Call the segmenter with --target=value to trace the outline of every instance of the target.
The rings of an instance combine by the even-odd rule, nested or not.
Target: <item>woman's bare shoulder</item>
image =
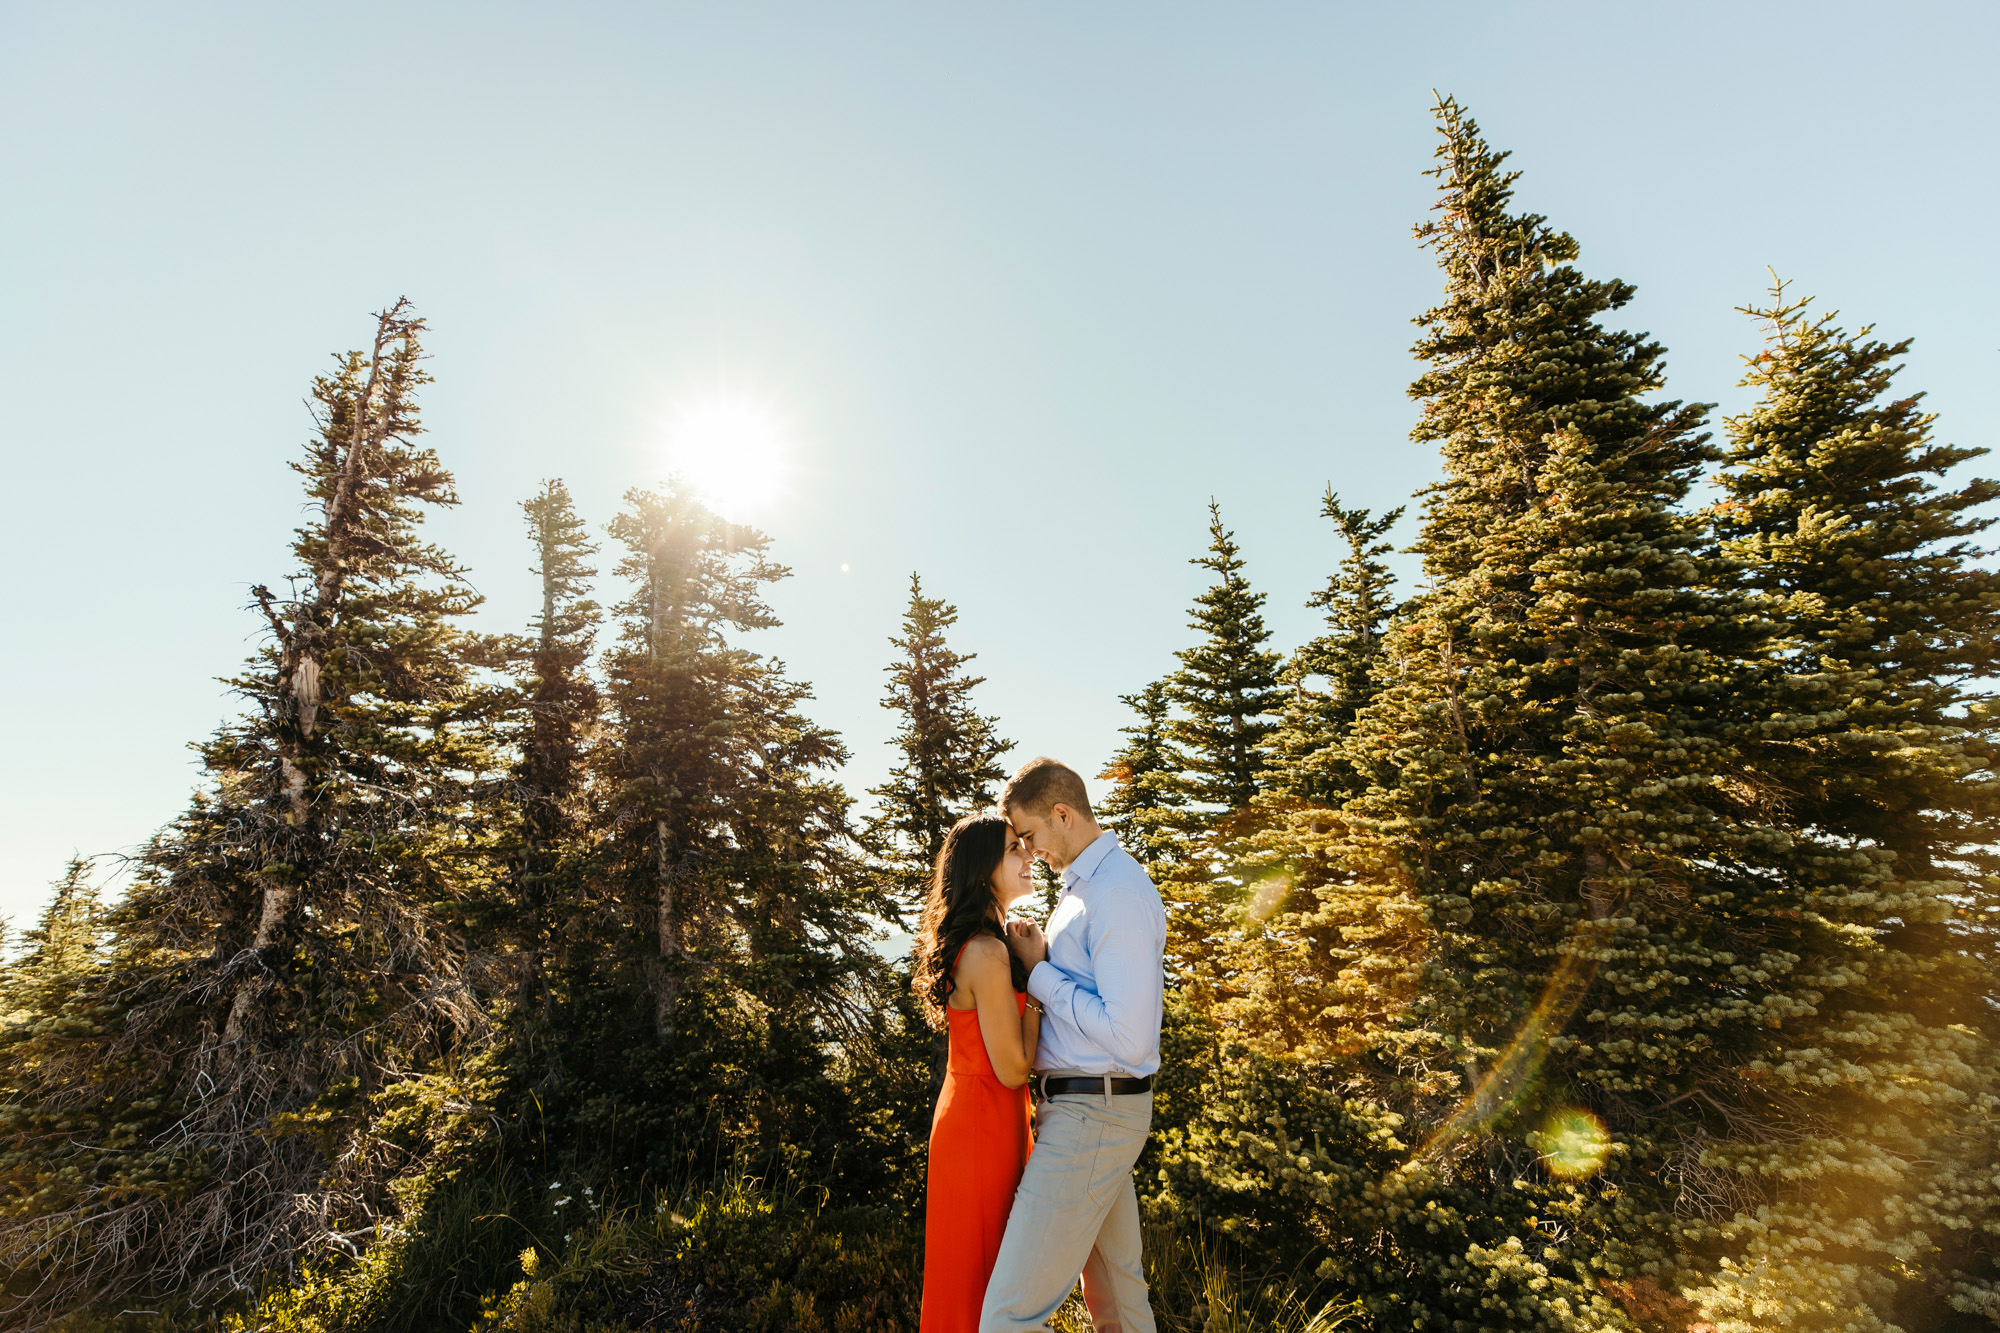
[[[992,936],[981,934],[973,937],[967,944],[961,957],[960,967],[987,972],[996,966],[1007,967],[1008,949],[1002,941]]]

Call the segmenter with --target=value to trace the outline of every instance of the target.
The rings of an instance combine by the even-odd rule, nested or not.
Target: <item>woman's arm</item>
[[[1030,1076],[1039,1029],[1039,1013],[1020,1014],[1013,986],[1007,946],[991,936],[976,936],[965,948],[957,967],[957,983],[971,990],[985,1047],[997,1079],[1008,1088],[1022,1087]]]
[[[1042,931],[1033,922],[1013,918],[1006,925],[1008,950],[1030,971],[1047,956],[1047,943]],[[1022,1009],[1021,1018],[1022,1041],[1028,1065],[1031,1073],[1037,1052],[1044,1006],[1030,995]],[[1012,984],[1010,967],[1009,988]]]

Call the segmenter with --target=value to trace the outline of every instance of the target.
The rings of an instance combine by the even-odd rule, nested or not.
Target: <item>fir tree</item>
[[[577,906],[577,858],[586,840],[590,814],[585,797],[586,750],[601,702],[587,670],[601,613],[588,594],[596,571],[588,562],[597,549],[561,480],[550,480],[522,506],[536,557],[533,572],[540,582],[540,608],[528,636],[506,643],[506,663],[519,682],[508,736],[518,756],[511,770],[511,797],[519,818],[517,844],[501,849],[511,864],[509,902],[518,917],[518,942],[525,954],[520,1002],[546,1024],[550,999],[545,971],[549,952],[557,946],[566,915]]]
[[[610,657],[611,697],[619,736],[602,754],[607,793],[626,844],[624,863],[643,941],[641,952],[660,1037],[672,1034],[679,988],[700,954],[730,958],[780,925],[777,901],[761,901],[772,888],[748,872],[765,839],[751,834],[759,792],[773,781],[813,802],[787,841],[806,855],[824,854],[846,831],[844,802],[806,776],[844,761],[847,753],[832,734],[804,722],[794,711],[809,691],[783,678],[776,666],[730,642],[730,634],[775,627],[779,621],[762,599],[762,587],[790,573],[770,560],[765,535],[720,519],[682,489],[632,490],[609,532],[626,549],[617,571],[631,582],[634,594],[616,609],[623,621],[620,644]]]
[[[1910,340],[1889,344],[1870,338],[1871,328],[1850,335],[1774,283],[1768,307],[1745,310],[1767,325],[1766,347],[1749,361],[1745,383],[1762,391],[1755,407],[1727,421],[1730,446],[1718,482],[1726,498],[1712,509],[1717,530],[1753,586],[1777,600],[1792,643],[1790,669],[1810,675],[1830,660],[1872,667],[1879,688],[1848,710],[1901,753],[1895,765],[1853,761],[1847,747],[1829,746],[1795,810],[1800,821],[1845,833],[1896,851],[1899,873],[1914,878],[1950,877],[1977,886],[1993,873],[2000,789],[1992,780],[1997,741],[1983,683],[2000,674],[2000,574],[1982,566],[1991,552],[1971,542],[1996,521],[1978,511],[2000,496],[2000,483],[1978,478],[1948,490],[1928,482],[1988,451],[1935,443],[1920,394],[1888,397]],[[1978,903],[1968,890],[1962,920],[1983,956],[1994,959],[1991,896]],[[1905,750],[1905,735],[1922,742]]]
[[[908,907],[919,904],[946,834],[958,819],[990,803],[1003,772],[996,761],[1013,743],[996,736],[996,719],[979,714],[970,703],[970,692],[985,679],[962,674],[975,655],[957,653],[946,644],[945,631],[957,622],[958,609],[942,600],[924,597],[919,576],[913,572],[901,635],[889,638],[899,655],[885,670],[892,678],[882,706],[900,716],[900,726],[893,741],[901,757],[886,783],[870,789],[878,809],[867,825],[869,840],[880,852],[897,901]]]
[[[1373,673],[1387,626],[1396,609],[1389,569],[1380,559],[1394,548],[1384,537],[1405,512],[1400,507],[1376,519],[1367,509],[1346,509],[1328,485],[1321,514],[1333,520],[1347,553],[1328,586],[1310,597],[1307,605],[1325,611],[1328,631],[1300,648],[1287,665],[1282,679],[1294,689],[1272,743],[1276,754],[1274,784],[1283,793],[1309,805],[1333,806],[1359,789],[1358,780],[1342,751],[1357,712],[1374,696]],[[1310,688],[1314,678],[1327,682],[1323,691]]]
[[[1167,678],[1167,685],[1182,714],[1169,724],[1168,735],[1185,759],[1182,790],[1187,801],[1219,813],[1247,806],[1264,785],[1270,738],[1278,726],[1273,716],[1283,705],[1279,678],[1283,656],[1267,647],[1271,635],[1260,613],[1266,595],[1251,590],[1233,533],[1223,527],[1219,507],[1211,500],[1209,552],[1190,561],[1213,572],[1217,581],[1197,598],[1188,618],[1201,637],[1195,645],[1176,654],[1182,665]]]
[[[841,1034],[861,1031],[887,991],[868,916],[893,911],[886,897],[867,884],[845,794],[830,773],[847,755],[837,737],[799,712],[811,692],[736,636],[778,624],[762,590],[788,572],[769,558],[767,536],[718,517],[677,485],[633,492],[610,526],[632,594],[616,608],[622,635],[607,660],[605,737],[592,751],[593,781],[602,787],[585,935],[570,953],[557,1020],[572,1072],[564,1086],[543,1093],[536,1111],[573,1150],[655,1172],[708,1169],[737,1152],[764,1166],[819,1161],[835,1174],[863,1170],[864,1146],[842,1130],[844,1098],[830,1079]]]
[[[74,978],[86,972],[95,959],[104,922],[100,887],[92,877],[92,859],[73,855],[62,878],[54,883],[52,898],[35,927],[22,934],[23,955],[17,965],[21,972]]]
[[[1744,383],[1762,391],[1753,408],[1727,421],[1730,444],[1718,482],[1726,498],[1711,509],[1718,533],[1752,585],[1781,609],[1784,669],[1808,681],[1839,663],[1867,669],[1869,688],[1844,702],[1849,725],[1800,748],[1788,794],[1788,817],[1836,845],[1875,852],[1890,900],[1873,925],[1881,946],[1872,960],[1880,1012],[1847,1018],[1839,1073],[1852,1071],[1857,1046],[1931,1099],[1929,1117],[1913,1116],[1899,1094],[1853,1097],[1848,1115],[1871,1126],[1860,1137],[1874,1158],[1844,1142],[1848,1171],[1820,1169],[1817,1189],[1789,1188],[1750,1237],[1748,1261],[1706,1289],[1710,1309],[1756,1326],[1755,1309],[1812,1300],[1813,1285],[1828,1282],[1822,1245],[1847,1196],[1867,1191],[1866,1161],[1887,1210],[1903,1209],[1900,1237],[1841,1223],[1844,1241],[1893,1256],[1926,1250],[1933,1277],[1928,1304],[1874,1276],[1882,1313],[1936,1319],[1946,1307],[2000,1317],[2000,1290],[1990,1253],[1966,1238],[2000,1218],[2000,1181],[1991,1174],[2000,1141],[1986,1126],[1978,1089],[1992,1093],[1994,961],[1995,736],[1989,681],[2000,655],[2000,576],[1981,566],[1991,553],[1969,542],[1996,521],[1975,511],[2000,496],[2000,484],[1979,478],[1945,491],[1927,481],[1988,451],[1936,444],[1919,395],[1888,396],[1909,340],[1890,344],[1846,332],[1774,283],[1768,306],[1743,311],[1765,321],[1767,346],[1749,361]],[[1956,1032],[1990,1038],[1967,1051],[1943,1034]],[[1827,1083],[1838,1088],[1824,1058],[1803,1063]],[[1851,1035],[1866,1020],[1882,1027],[1871,1043]]]
[[[597,691],[587,672],[599,620],[599,607],[587,596],[597,571],[587,563],[596,550],[562,480],[549,480],[537,496],[521,504],[537,556],[533,571],[540,581],[541,603],[521,665],[529,708],[526,726],[515,741],[520,756],[516,769],[531,850],[556,849],[576,834],[583,817],[584,746],[599,707]]]
[[[378,1146],[373,1129],[406,1084],[484,1022],[466,947],[449,923],[484,872],[480,822],[467,802],[474,774],[495,767],[456,621],[478,603],[451,557],[420,539],[423,510],[455,502],[451,473],[418,441],[423,325],[402,301],[378,317],[372,349],[343,356],[312,386],[318,429],[297,463],[313,507],[292,548],[299,564],[289,595],[254,589],[270,640],[234,685],[252,710],[200,748],[209,781],[189,811],[150,844],[131,892],[109,915],[100,984],[65,999],[62,1022],[11,1029],[1,1170],[10,1198],[31,1201],[0,1226],[0,1265],[13,1273],[14,1320],[31,1321],[98,1295],[169,1290],[193,1299],[255,1272],[283,1269],[308,1237],[385,1222],[397,1212],[387,1181],[422,1153],[421,1119],[405,1122],[399,1148]]]
[[[1307,603],[1326,612],[1329,631],[1295,652],[1282,677],[1293,689],[1275,737],[1271,790],[1225,825],[1229,837],[1213,840],[1214,865],[1204,884],[1189,892],[1176,933],[1188,994],[1211,1012],[1254,1017],[1269,1040],[1284,1050],[1298,1047],[1313,1019],[1293,976],[1300,957],[1367,948],[1369,932],[1345,935],[1286,911],[1341,874],[1335,809],[1366,786],[1347,745],[1357,716],[1378,691],[1386,630],[1397,609],[1383,557],[1392,547],[1382,537],[1402,517],[1402,508],[1376,519],[1368,510],[1344,508],[1328,486],[1321,512],[1333,520],[1348,553],[1336,574]],[[1324,679],[1325,690],[1311,688],[1314,679]]]
[[[1271,636],[1260,612],[1266,596],[1251,590],[1233,533],[1223,527],[1218,506],[1211,500],[1209,551],[1191,561],[1213,572],[1217,581],[1197,597],[1188,619],[1201,636],[1194,646],[1177,653],[1181,666],[1166,679],[1167,694],[1179,710],[1163,727],[1179,772],[1162,772],[1151,780],[1163,799],[1149,818],[1160,841],[1170,841],[1174,850],[1159,888],[1169,907],[1168,965],[1189,985],[1212,995],[1212,985],[1227,990],[1242,936],[1236,925],[1252,907],[1266,874],[1255,841],[1267,828],[1269,813],[1260,797],[1268,795],[1272,741],[1286,694],[1280,682],[1283,656],[1267,646]]]
[[[1997,519],[1979,511],[2000,496],[2000,482],[1978,478],[1946,491],[1926,480],[1986,454],[1988,450],[1940,444],[1931,439],[1935,415],[1921,411],[1922,394],[1887,398],[1912,340],[1889,344],[1871,338],[1872,326],[1850,335],[1835,324],[1836,314],[1812,315],[1810,298],[1787,300],[1783,283],[1774,283],[1768,306],[1743,310],[1766,323],[1767,346],[1749,361],[1743,384],[1762,391],[1755,407],[1727,421],[1730,445],[1717,481],[1727,498],[1715,508],[1715,525],[1758,588],[1784,598],[1785,618],[1804,658],[1831,657],[1874,667],[1889,704],[1921,707],[1934,714],[1963,702],[1968,684],[2000,673],[2000,576],[1978,565],[1990,552],[1967,541],[1990,529]]]
[[[1121,696],[1121,701],[1137,715],[1136,724],[1120,730],[1129,739],[1099,776],[1113,785],[1098,812],[1104,825],[1117,833],[1125,849],[1159,872],[1177,855],[1182,837],[1191,830],[1183,777],[1186,763],[1169,738],[1171,703],[1167,683],[1155,681],[1136,694]]]
[[[1348,749],[1370,784],[1329,827],[1331,873],[1298,908],[1260,999],[1288,1007],[1265,1015],[1251,1001],[1221,1012],[1245,1040],[1319,1057],[1362,1056],[1349,1078],[1432,1130],[1413,1165],[1481,1201],[1414,1262],[1412,1288],[1433,1313],[1478,1327],[1567,1328],[1578,1296],[1609,1281],[1636,1313],[1677,1281],[1726,1328],[1819,1328],[1825,1311],[1864,1329],[1931,1311],[1944,1284],[1909,1263],[1918,1236],[1980,1227],[1982,1205],[1940,1191],[1923,1161],[1958,1155],[1924,1107],[1971,1107],[1984,1095],[1977,1034],[1939,1022],[1921,996],[1937,967],[1897,946],[1893,922],[1938,919],[1940,884],[1898,879],[1882,852],[1791,822],[1789,792],[1818,745],[1856,728],[1845,710],[1874,689],[1867,671],[1774,669],[1775,626],[1683,501],[1712,450],[1698,408],[1652,398],[1664,381],[1659,345],[1600,323],[1633,289],[1580,275],[1575,242],[1536,216],[1510,213],[1513,177],[1453,101],[1443,102],[1439,218],[1418,231],[1445,270],[1446,299],[1422,318],[1419,439],[1443,446],[1444,478],[1428,491],[1421,550],[1433,583],[1392,629],[1380,690],[1356,720]],[[1526,1246],[1548,1278],[1488,1316],[1478,1302]],[[1568,1212],[1553,1243],[1534,1220]]]
[[[100,887],[92,877],[92,859],[73,855],[35,927],[21,933],[19,958],[8,959],[4,923],[0,921],[0,1031],[59,1015],[72,992],[89,984],[89,972],[98,962],[104,919]],[[18,1039],[23,1033],[9,1032],[6,1040]],[[0,1089],[12,1088],[12,1080],[0,1082]]]

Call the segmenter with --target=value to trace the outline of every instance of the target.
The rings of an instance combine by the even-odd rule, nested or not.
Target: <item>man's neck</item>
[[[1062,865],[1055,867],[1059,871],[1066,871],[1074,862],[1079,857],[1103,835],[1103,829],[1093,820],[1086,826],[1080,827],[1077,831],[1078,840],[1074,845]]]

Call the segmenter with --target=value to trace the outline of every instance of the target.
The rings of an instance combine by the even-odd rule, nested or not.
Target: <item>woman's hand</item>
[[[1047,959],[1048,947],[1046,938],[1041,928],[1031,921],[1016,918],[1008,921],[1006,927],[1009,948],[1028,970],[1032,971],[1035,966]]]

